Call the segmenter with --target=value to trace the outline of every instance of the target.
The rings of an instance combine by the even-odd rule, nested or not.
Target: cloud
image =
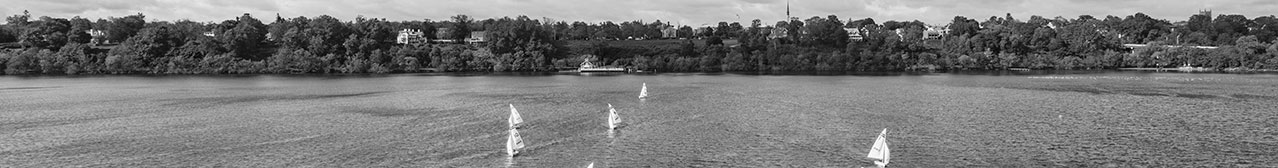
[[[213,22],[232,19],[247,12],[264,19],[279,14],[286,17],[328,15],[347,20],[360,16],[393,20],[447,20],[452,15],[463,14],[480,19],[525,15],[535,18],[550,18],[561,21],[614,22],[640,20],[650,22],[658,20],[693,26],[716,23],[722,21],[747,23],[757,18],[768,24],[785,19],[788,1],[792,16],[803,18],[815,16],[837,15],[844,19],[874,18],[881,21],[892,20],[919,20],[933,24],[944,24],[956,15],[983,20],[991,16],[1002,16],[1009,13],[1020,19],[1034,15],[1049,17],[1061,16],[1072,18],[1083,15],[1102,17],[1106,15],[1127,16],[1140,11],[1159,19],[1184,20],[1201,10],[1212,10],[1219,14],[1241,14],[1251,17],[1275,14],[1269,10],[1278,6],[1278,1],[1268,0],[1128,0],[1120,1],[1098,0],[648,0],[642,1],[624,0],[345,0],[11,0],[0,8],[0,14],[7,15],[19,14],[24,10],[30,10],[35,16],[104,18],[144,13],[148,20],[171,20],[188,19],[196,21]]]
[[[874,12],[878,16],[886,16],[890,17],[904,15],[921,15],[925,13],[931,9],[931,7],[910,7],[903,4],[896,0],[871,0],[866,2],[865,3],[865,9]]]

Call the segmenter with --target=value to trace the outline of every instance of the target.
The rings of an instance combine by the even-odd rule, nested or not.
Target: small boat
[[[509,130],[509,134],[507,144],[506,143],[508,156],[512,157],[516,156],[519,152],[519,150],[525,147],[524,142],[523,144],[522,139],[519,134],[517,129],[512,128]]]
[[[1202,67],[1194,67],[1190,64],[1187,63],[1177,68],[1176,70],[1183,72],[1200,72],[1209,71],[1210,69]]]
[[[643,83],[640,94],[639,93],[638,98],[642,99],[647,97],[648,96],[647,91],[646,83]]]
[[[873,162],[879,167],[885,167],[889,163],[890,157],[890,151],[887,144],[886,139],[886,127],[879,135],[875,141],[872,147],[870,152],[868,153],[867,157],[871,159],[877,159]]]
[[[594,166],[593,167],[594,163],[595,162],[591,162],[586,168],[593,168]]]
[[[508,118],[509,128],[513,129],[517,128],[521,125],[523,121],[517,110],[513,105],[514,104],[510,104],[510,109],[511,113],[509,119]]]
[[[608,104],[609,108],[608,126],[609,128],[614,130],[618,127],[621,122],[621,120],[619,116],[616,112],[616,111],[611,104]]]
[[[628,71],[624,68],[609,67],[599,66],[594,65],[594,64],[587,60],[580,64],[580,67],[576,70],[579,72],[625,72]]]

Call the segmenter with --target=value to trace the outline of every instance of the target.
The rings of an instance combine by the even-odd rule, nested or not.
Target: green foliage
[[[262,43],[266,38],[266,26],[256,19],[246,13],[235,21],[233,28],[224,31],[216,36],[223,46],[222,47],[228,50],[241,58],[255,60],[260,60],[265,59],[266,54],[258,54],[254,52],[261,48]]]
[[[121,18],[109,18],[109,25],[103,25],[106,29],[107,40],[117,43],[125,40],[139,33],[146,26],[145,15],[138,13],[140,14],[126,16]]]
[[[71,30],[70,23],[67,19],[53,18],[45,16],[34,22],[30,22],[24,25],[17,40],[24,42],[28,46],[40,48],[59,48],[63,45],[67,44],[68,36]]]
[[[443,21],[388,21],[384,19],[359,17],[351,21],[342,21],[329,16],[285,18],[278,16],[268,25],[247,14],[217,23],[203,23],[183,20],[172,22],[162,21],[147,23],[143,14],[93,21],[77,17],[69,19],[45,17],[33,20],[28,13],[8,17],[8,24],[0,25],[0,42],[13,49],[0,52],[0,68],[7,74],[60,74],[130,73],[179,74],[206,73],[381,73],[435,71],[545,71],[575,66],[582,61],[581,55],[592,55],[595,63],[657,71],[852,71],[1028,68],[1037,69],[1087,69],[1133,67],[1172,67],[1184,65],[1242,69],[1270,69],[1278,67],[1278,45],[1272,43],[1278,35],[1278,20],[1271,16],[1249,19],[1240,15],[1222,15],[1218,17],[1195,15],[1183,26],[1137,13],[1126,17],[1106,16],[1103,20],[1090,16],[1045,18],[1034,15],[1024,22],[1008,16],[978,20],[956,15],[948,24],[949,32],[939,39],[923,38],[930,28],[920,21],[889,21],[880,23],[868,18],[844,22],[836,16],[780,21],[771,26],[763,25],[764,20],[754,20],[747,28],[738,23],[721,22],[704,27],[677,26],[661,21],[633,21],[590,23],[531,19],[523,16],[477,20],[465,15],[457,15]],[[441,27],[455,32],[440,38],[459,40],[469,37],[472,30],[485,31],[487,42],[472,44],[393,44],[398,29],[419,29],[432,36]],[[664,29],[674,29],[677,38],[688,39],[637,40],[663,38]],[[95,38],[85,32],[90,29],[106,31],[105,37]],[[92,39],[120,44],[116,46],[88,45]],[[1214,45],[1220,49],[1197,49],[1183,45]],[[861,39],[849,39],[846,28],[856,30]],[[1149,44],[1156,47],[1124,48],[1122,44]]]
[[[26,74],[34,72],[38,67],[38,62],[37,53],[40,51],[33,49],[29,49],[27,50],[10,54],[7,60],[7,64],[5,68],[5,74]]]

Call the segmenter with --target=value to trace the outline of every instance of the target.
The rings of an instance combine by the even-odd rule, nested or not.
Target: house
[[[432,38],[435,40],[431,40],[431,42],[438,43],[453,43],[456,41],[451,37],[454,37],[454,31],[450,28],[437,28],[435,34],[435,38]]]
[[[926,39],[939,39],[943,38],[945,34],[948,34],[950,30],[944,26],[927,26],[923,33],[923,38]]]
[[[678,29],[674,27],[667,27],[661,30],[662,36],[662,38],[671,39],[679,38],[678,37]]]
[[[1220,47],[1214,46],[1201,46],[1179,45],[1156,45],[1152,47],[1174,48],[1179,48],[1183,47],[1187,48],[1204,49],[1217,49]],[[1151,47],[1151,45],[1145,44],[1123,44],[1124,47],[1127,48],[1133,49],[1138,48]]]
[[[422,31],[415,29],[404,29],[399,31],[396,40],[396,44],[411,44],[416,43],[425,42],[426,40]]]
[[[467,42],[470,43],[484,43],[488,41],[488,35],[487,31],[474,31],[470,33],[470,37],[464,40]]]
[[[903,28],[901,29],[895,29],[895,33],[898,37],[899,42],[904,40],[904,30]]]
[[[768,37],[770,39],[788,38],[788,33],[789,32],[788,28],[782,27],[777,27],[772,29]]]
[[[208,32],[204,32],[203,35],[209,37],[216,37],[216,34],[212,31],[206,31]]]
[[[105,31],[98,30],[94,29],[89,29],[91,30],[86,30],[85,33],[90,35],[91,38],[90,43],[95,44],[104,44],[109,43],[109,40],[106,40],[106,36]]]
[[[864,39],[863,33],[862,29],[858,28],[843,28],[847,33],[849,40],[860,40]]]

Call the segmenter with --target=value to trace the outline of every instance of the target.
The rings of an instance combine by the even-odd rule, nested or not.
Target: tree
[[[234,27],[218,36],[221,40],[223,47],[240,58],[254,60],[262,60],[264,59],[269,55],[259,54],[255,52],[266,38],[266,26],[246,12],[245,14],[236,19]]]
[[[514,19],[508,18],[504,18],[497,20],[493,26],[488,30],[489,36],[489,41],[487,45],[491,52],[502,54],[516,52],[519,50],[532,48],[520,48],[533,44],[541,45],[554,40],[550,37],[550,33],[540,27],[540,23],[525,16],[520,16]]]
[[[871,18],[866,18],[862,19],[848,22],[846,26],[844,27],[853,28],[863,28],[868,25],[877,25],[877,23]]]
[[[1213,35],[1216,34],[1214,30],[1214,25],[1212,22],[1212,16],[1208,14],[1196,14],[1191,16],[1187,22],[1186,27],[1189,31],[1194,32],[1201,33],[1209,35]]]
[[[456,15],[451,17],[452,21],[451,27],[453,32],[453,37],[450,38],[458,41],[462,41],[469,37],[470,33],[472,29],[470,25],[475,21],[467,15]]]
[[[1272,16],[1264,16],[1253,19],[1253,24],[1249,25],[1250,34],[1257,36],[1258,40],[1263,41],[1273,41],[1278,34],[1278,17]]]
[[[827,18],[813,17],[805,21],[806,25],[802,30],[808,32],[801,37],[801,44],[808,46],[817,46],[831,48],[840,48],[845,46],[848,42],[848,38],[846,30],[842,29],[843,24],[835,15],[831,15]]]
[[[31,16],[29,11],[23,9],[23,13],[19,15],[14,15],[6,18],[7,24],[7,25],[22,26],[28,24]]]
[[[719,46],[723,45],[723,40],[718,36],[709,36],[711,37],[707,38],[706,43],[707,46],[714,46],[718,45]]]
[[[67,35],[71,29],[69,21],[65,19],[55,18],[45,16],[41,17],[39,21],[29,23],[28,28],[23,31],[19,39],[27,43],[27,45],[39,48],[60,48],[67,43]]]
[[[111,23],[109,25],[106,32],[107,40],[118,43],[124,41],[129,38],[137,34],[140,30],[144,28],[146,23],[145,19],[145,15],[139,13],[135,15],[131,15],[120,18],[110,18]]]
[[[696,32],[689,26],[683,26],[679,28],[676,33],[678,37],[683,38],[691,38],[694,36],[694,32]]]
[[[1168,32],[1171,24],[1164,20],[1156,20],[1142,13],[1137,13],[1123,19],[1120,30],[1126,37],[1124,43],[1137,43],[1142,44],[1154,39],[1158,39],[1163,33]]]
[[[173,49],[181,44],[179,38],[174,37],[168,26],[146,27],[136,36],[131,37],[115,49],[110,51],[110,55],[119,55],[121,59],[136,59],[139,64],[120,64],[117,68],[129,69],[138,68],[133,66],[142,66],[150,68],[165,63],[164,56]]]
[[[1247,35],[1249,30],[1248,25],[1253,25],[1252,21],[1241,15],[1221,15],[1212,21],[1213,25],[1213,30],[1217,33],[1216,44],[1219,45],[1232,45],[1237,38]]]
[[[607,21],[601,24],[599,29],[594,36],[597,38],[614,39],[624,39],[624,33],[620,26],[610,21]]]
[[[67,41],[70,43],[89,43],[92,38],[86,31],[93,29],[92,26],[92,22],[87,19],[77,16],[72,18],[69,22],[70,29],[67,33]]]
[[[950,32],[949,32],[948,36],[960,36],[972,34],[976,34],[979,29],[979,24],[976,20],[967,18],[962,16],[955,16],[949,25]]]
[[[337,19],[327,15],[321,15],[309,21],[308,28],[302,33],[305,35],[296,38],[308,38],[306,45],[308,51],[315,53],[316,55],[341,54],[342,52],[339,48],[352,32],[350,29]]]

